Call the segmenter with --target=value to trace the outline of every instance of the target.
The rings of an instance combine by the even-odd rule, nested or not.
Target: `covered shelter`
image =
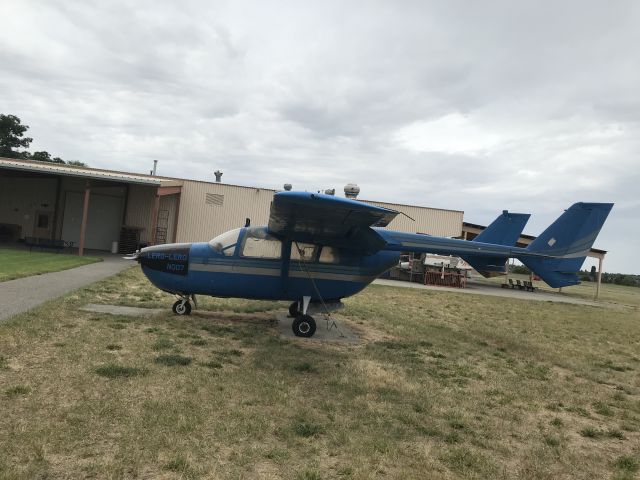
[[[151,244],[173,241],[176,236],[182,181],[151,175],[135,174],[45,162],[12,159],[0,157],[0,242],[26,242],[30,239],[48,240],[78,249],[78,254],[83,255],[86,249],[110,251],[114,243],[118,241],[120,253],[129,253],[129,249],[141,242]]]

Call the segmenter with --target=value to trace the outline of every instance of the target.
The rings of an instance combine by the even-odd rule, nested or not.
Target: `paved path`
[[[418,283],[394,280],[378,279],[372,283],[381,285],[410,288],[425,289],[437,292],[448,292],[472,294],[503,297],[537,301],[549,301],[582,305],[599,306],[604,304],[574,297],[569,297],[559,293],[538,291],[532,292],[502,288],[498,285],[494,286],[471,282],[467,282],[467,288],[462,289],[457,288],[434,286],[427,286]]]
[[[14,315],[24,312],[45,302],[56,298],[69,292],[116,274],[135,263],[116,256],[105,256],[103,261],[57,272],[53,272],[4,282],[0,282],[0,322],[9,318]]]

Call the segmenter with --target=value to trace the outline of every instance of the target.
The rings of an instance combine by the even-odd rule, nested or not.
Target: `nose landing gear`
[[[173,313],[179,315],[190,315],[192,308],[191,304],[189,300],[190,298],[194,301],[194,305],[197,309],[197,303],[195,295],[182,295],[180,299],[175,302],[172,307]]]
[[[176,301],[173,305],[172,310],[174,314],[181,315],[188,315],[190,314],[192,309],[189,301],[185,299],[184,299]]]

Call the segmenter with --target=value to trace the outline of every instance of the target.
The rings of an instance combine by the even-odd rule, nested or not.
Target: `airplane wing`
[[[399,212],[353,200],[318,193],[296,192],[280,192],[275,194],[271,207],[268,225],[269,232],[278,237],[301,242],[316,243],[372,253],[383,248],[386,243],[370,226],[384,227],[389,224]]]

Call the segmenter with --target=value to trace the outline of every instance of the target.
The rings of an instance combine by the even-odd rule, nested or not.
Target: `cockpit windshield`
[[[216,237],[209,242],[209,245],[213,250],[226,256],[233,256],[235,252],[237,244],[241,229],[239,228],[224,233]]]

